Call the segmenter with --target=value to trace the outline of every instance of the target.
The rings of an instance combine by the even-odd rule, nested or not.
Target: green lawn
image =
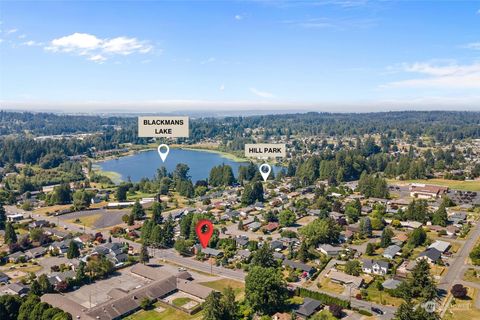
[[[475,269],[471,268],[469,268],[465,273],[463,279],[466,281],[480,283],[480,271],[476,271]]]
[[[474,303],[476,296],[478,293],[476,289],[467,286],[468,292],[467,294],[468,298],[466,299],[456,299],[454,298],[447,311],[443,319],[449,320],[464,319],[480,319],[480,310],[474,307]]]
[[[161,307],[165,308],[165,310],[161,312],[157,312],[156,310],[147,310],[149,311],[142,310],[137,312],[130,316],[124,319],[129,320],[169,320],[173,319],[178,320],[198,320],[202,319],[202,313],[200,312],[194,315],[190,315],[184,312],[174,309],[170,307],[165,307],[162,303]]]
[[[403,299],[390,296],[387,292],[383,291],[380,291],[377,289],[372,285],[367,288],[368,298],[369,300],[380,304],[387,305],[399,306],[403,303]]]
[[[229,279],[222,279],[220,280],[200,283],[200,284],[205,286],[216,290],[222,292],[226,287],[230,287],[234,290],[235,294],[237,300],[243,298],[244,294],[245,287],[244,283],[237,281]]]
[[[181,297],[179,298],[175,298],[172,302],[173,305],[179,307],[183,306],[184,305],[193,300],[187,297]]]

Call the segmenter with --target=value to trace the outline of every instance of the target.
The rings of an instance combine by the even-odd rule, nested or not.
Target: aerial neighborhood
[[[287,157],[273,162],[274,170],[265,181],[260,175],[258,161],[222,159],[220,164],[210,165],[207,176],[193,181],[196,168],[170,156],[174,164],[169,171],[158,159],[151,175],[138,179],[106,170],[101,166],[146,154],[158,144],[155,139],[135,139],[135,118],[112,118],[115,128],[103,126],[104,118],[71,116],[80,127],[86,122],[95,130],[89,136],[64,135],[55,127],[31,128],[35,138],[23,136],[13,124],[22,121],[33,123],[58,116],[0,112],[0,121],[11,134],[0,137],[1,188],[0,193],[0,319],[44,319],[46,314],[55,319],[275,319],[424,319],[453,318],[455,304],[471,298],[477,306],[480,277],[477,273],[480,262],[480,140],[477,134],[468,135],[468,124],[460,126],[449,122],[449,113],[404,112],[396,115],[406,119],[399,123],[387,122],[381,132],[365,131],[366,124],[377,124],[376,116],[363,116],[344,125],[342,116],[331,114],[265,116],[272,120],[270,126],[259,127],[257,117],[233,119],[200,119],[196,125],[200,128],[217,128],[215,136],[199,133],[183,143],[183,151],[198,154],[188,148],[206,148],[205,155],[219,157],[211,148],[241,159],[242,143],[255,141],[287,144]],[[420,130],[410,123],[411,117],[434,117],[446,127],[465,131],[461,140],[456,131],[446,129],[442,135],[429,135],[429,122]],[[204,218],[214,223],[213,234],[206,247],[202,247],[195,231],[196,223]],[[311,117],[319,122],[314,134],[308,124]],[[240,130],[234,138],[227,133],[240,123]],[[469,116],[480,121],[478,112]],[[406,128],[402,134],[397,133],[397,127]],[[16,312],[5,308],[16,304]],[[108,137],[107,144],[97,137]]]

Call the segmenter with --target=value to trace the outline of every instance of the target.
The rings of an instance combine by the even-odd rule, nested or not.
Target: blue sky
[[[368,111],[410,109],[459,109],[480,110],[480,1],[342,1],[273,1],[260,1],[164,2],[156,1],[72,1],[0,2],[0,99],[2,108],[53,109],[72,111],[110,110],[159,111],[192,110],[290,109],[332,111]]]

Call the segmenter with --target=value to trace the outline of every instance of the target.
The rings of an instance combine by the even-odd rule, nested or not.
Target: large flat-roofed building
[[[410,195],[417,198],[424,199],[440,198],[448,192],[448,187],[443,186],[423,184],[419,184],[413,183],[410,187]]]

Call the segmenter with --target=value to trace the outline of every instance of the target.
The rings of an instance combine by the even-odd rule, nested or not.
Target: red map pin
[[[195,229],[197,235],[203,248],[206,248],[209,242],[209,241],[213,234],[213,225],[211,221],[206,219],[202,219],[197,222]]]

